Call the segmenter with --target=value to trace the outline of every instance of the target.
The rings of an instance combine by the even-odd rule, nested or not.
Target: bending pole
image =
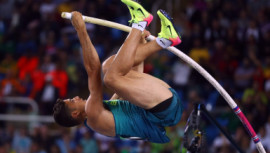
[[[203,113],[214,125],[218,128],[231,143],[235,148],[236,149],[237,149],[239,153],[244,153],[244,152],[237,144],[231,136],[231,135],[226,132],[224,128],[220,125],[214,117],[208,112],[203,104],[200,105],[202,106],[200,106]]]
[[[266,152],[259,138],[252,127],[247,119],[240,109],[234,101],[220,84],[204,69],[197,63],[188,56],[181,51],[174,47],[167,47],[168,50],[176,55],[195,69],[206,79],[210,82],[223,97],[229,105],[234,111],[235,113],[241,121],[247,131],[253,140],[256,146],[257,150],[261,153],[266,153]],[[90,23],[99,25],[113,28],[124,31],[129,32],[131,31],[131,27],[126,26],[124,25],[109,21],[95,18],[86,16],[83,16],[84,21]],[[71,19],[72,15],[71,13],[66,12],[62,12],[61,16],[63,17],[61,18]],[[146,39],[150,40],[154,40],[156,38],[155,37],[151,35]]]

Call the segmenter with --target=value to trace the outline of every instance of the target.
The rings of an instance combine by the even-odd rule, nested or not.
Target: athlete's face
[[[72,117],[77,118],[84,110],[84,106],[85,102],[84,104],[85,101],[81,98],[77,96],[71,99],[65,99],[64,101],[69,109],[71,113]]]
[[[79,104],[79,103],[83,102],[83,99],[77,96],[71,99],[65,99],[64,101],[69,108],[72,109],[77,109]]]

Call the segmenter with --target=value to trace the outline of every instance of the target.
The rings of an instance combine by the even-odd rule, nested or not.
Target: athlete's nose
[[[73,98],[76,100],[80,98],[77,96]]]

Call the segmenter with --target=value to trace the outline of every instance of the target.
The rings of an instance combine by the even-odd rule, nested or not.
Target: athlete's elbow
[[[109,67],[108,64],[104,63],[102,65],[102,69],[103,75],[106,75],[106,73]]]

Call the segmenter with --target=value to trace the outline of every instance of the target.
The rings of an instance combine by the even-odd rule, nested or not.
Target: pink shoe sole
[[[152,22],[153,18],[153,15],[151,14],[146,18],[143,20],[147,22],[147,26],[150,26],[148,25]]]
[[[170,46],[175,46],[181,43],[181,39],[178,37],[176,38],[171,38],[168,40],[172,41],[172,45]]]

